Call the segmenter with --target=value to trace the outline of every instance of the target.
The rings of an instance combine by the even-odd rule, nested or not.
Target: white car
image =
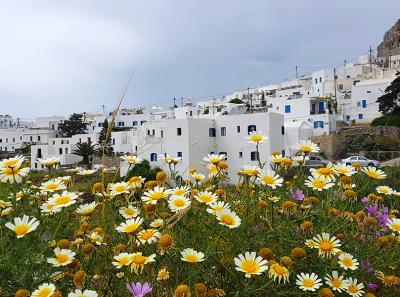
[[[379,161],[366,158],[362,156],[352,156],[345,159],[342,159],[341,162],[348,165],[352,165],[353,163],[357,163],[364,167],[367,166],[379,167],[380,165]]]

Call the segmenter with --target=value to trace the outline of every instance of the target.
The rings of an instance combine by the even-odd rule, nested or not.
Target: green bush
[[[140,176],[146,179],[146,181],[153,180],[155,180],[157,172],[163,171],[159,167],[151,168],[148,160],[143,160],[141,163],[137,164],[129,170],[129,171],[126,176],[126,180],[128,180],[133,176]]]
[[[386,116],[382,116],[373,120],[371,124],[373,126],[393,126],[400,127],[400,116],[398,115],[384,115]]]

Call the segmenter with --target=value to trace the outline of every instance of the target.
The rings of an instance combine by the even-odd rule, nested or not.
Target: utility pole
[[[250,106],[250,91],[249,93],[250,88],[248,86],[247,91],[247,105]],[[251,112],[251,109],[250,110]]]
[[[173,101],[173,107],[175,110],[176,106],[176,99],[174,96]]]
[[[372,49],[370,45],[369,54],[369,60],[370,68],[370,72],[372,72]]]
[[[103,103],[102,107],[103,115],[105,115],[105,105]]]
[[[335,98],[334,103],[337,104],[337,93],[336,78],[336,68],[333,69],[334,73],[334,96]]]
[[[214,115],[215,111],[214,113],[215,107],[215,98],[213,98],[212,111],[213,119],[214,117]]]
[[[297,80],[298,78],[298,66],[295,66],[296,78]]]
[[[183,97],[181,97],[181,107],[183,107]]]

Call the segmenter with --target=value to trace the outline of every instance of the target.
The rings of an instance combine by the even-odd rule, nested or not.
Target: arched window
[[[157,160],[157,154],[155,153],[151,153],[150,156],[150,161],[152,162],[156,162]]]

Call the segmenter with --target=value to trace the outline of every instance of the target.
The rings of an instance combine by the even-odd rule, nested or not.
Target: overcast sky
[[[110,110],[115,107],[120,93],[133,69],[134,75],[123,106],[149,106],[154,103],[170,100],[174,97],[207,97],[294,77],[296,64],[300,67],[299,73],[307,73],[318,68],[348,60],[368,51],[370,44],[374,49],[382,39],[384,32],[390,28],[399,17],[399,0],[338,0],[332,1],[310,0],[137,0],[84,0],[30,1],[0,0],[0,114],[8,114],[27,119],[48,115],[67,115],[72,112],[91,111],[100,111],[103,104]]]

